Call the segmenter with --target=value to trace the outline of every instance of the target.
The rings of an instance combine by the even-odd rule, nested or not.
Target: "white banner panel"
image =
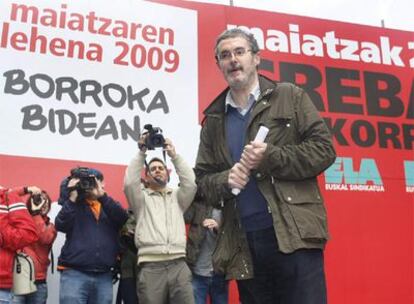
[[[3,0],[0,4],[0,143],[0,154],[121,164],[128,163],[136,146],[136,140],[145,124],[150,123],[164,131],[164,136],[172,139],[178,150],[189,162],[193,161],[198,142],[197,43],[197,18],[194,11],[139,1],[123,1],[115,6],[112,1],[13,1]]]

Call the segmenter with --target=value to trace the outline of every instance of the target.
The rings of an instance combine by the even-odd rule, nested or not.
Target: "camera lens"
[[[33,204],[35,204],[37,206],[41,204],[42,200],[42,198],[40,194],[35,194],[37,195],[32,195],[31,199],[32,199]]]

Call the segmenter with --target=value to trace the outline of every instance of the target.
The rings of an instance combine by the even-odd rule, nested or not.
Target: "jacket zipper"
[[[166,253],[169,253],[170,237],[170,233],[168,227],[169,227],[168,222],[168,204],[166,202],[166,197],[165,193],[160,194],[162,195],[164,203],[165,209],[165,220],[167,236],[165,237],[167,237],[166,242],[167,240],[167,246],[166,250],[169,251]]]

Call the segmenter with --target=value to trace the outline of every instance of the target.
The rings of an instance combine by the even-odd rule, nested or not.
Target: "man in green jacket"
[[[332,144],[330,132],[307,94],[296,85],[285,83],[276,83],[258,74],[257,69],[260,61],[258,44],[253,35],[238,28],[223,32],[217,39],[215,49],[217,64],[229,86],[211,104],[205,111],[195,171],[198,184],[207,202],[223,209],[223,224],[213,256],[214,271],[224,273],[227,279],[237,279],[241,303],[326,304],[326,289],[323,262],[323,251],[328,235],[325,209],[317,182],[317,176],[333,163],[336,155]],[[262,124],[270,130],[264,142],[252,141]],[[242,190],[237,196],[232,193],[233,187]]]

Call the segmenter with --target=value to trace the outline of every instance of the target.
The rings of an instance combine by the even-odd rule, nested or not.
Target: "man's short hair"
[[[245,30],[238,28],[234,28],[232,29],[228,29],[223,32],[217,37],[214,52],[215,50],[215,56],[217,60],[218,52],[219,52],[218,47],[218,46],[222,40],[233,38],[240,37],[245,39],[248,43],[252,53],[255,54],[259,52],[260,50],[257,41],[252,33],[248,32]]]

